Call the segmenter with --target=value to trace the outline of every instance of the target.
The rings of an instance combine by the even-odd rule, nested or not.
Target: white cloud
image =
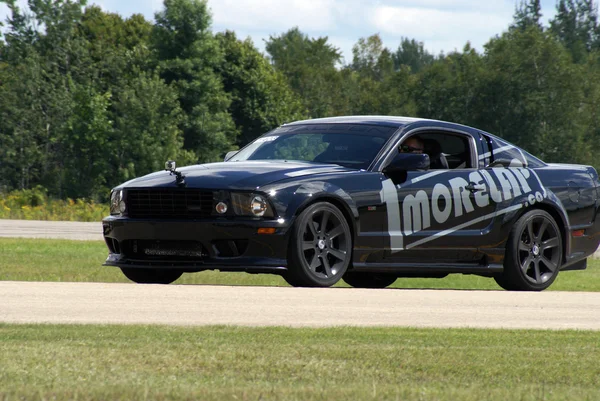
[[[378,2],[377,6],[386,6],[398,8],[420,8],[453,11],[459,11],[472,10],[487,11],[502,10],[507,8],[514,10],[516,0],[496,0],[492,1],[472,0],[390,0]]]
[[[448,11],[441,9],[429,9],[416,7],[406,8],[382,6],[375,9],[372,14],[372,23],[382,32],[382,36],[397,38],[401,36],[417,39],[425,44],[425,48],[433,54],[446,53],[456,50],[461,51],[467,42],[481,53],[484,45],[493,37],[507,30],[512,21],[514,10],[514,4],[502,2],[496,4],[496,9],[474,6],[459,10]],[[468,0],[462,0],[463,5]]]
[[[352,60],[352,47],[360,38],[379,33],[385,45],[393,51],[399,46],[401,37],[415,39],[424,43],[426,49],[436,55],[441,51],[447,53],[456,49],[460,51],[468,40],[479,52],[490,38],[505,31],[511,23],[517,0],[208,0],[208,6],[213,12],[213,31],[234,30],[240,38],[251,37],[258,48],[264,52],[264,41],[271,35],[279,35],[295,26],[311,37],[328,36],[330,43],[342,50],[346,63]],[[154,13],[163,8],[163,0],[89,0],[98,4],[106,11],[118,13],[127,18],[133,13],[140,13],[153,22]],[[556,0],[541,0],[545,22],[554,15]],[[7,7],[0,2],[0,20],[4,21],[8,13]],[[26,4],[28,0],[17,0],[19,5]]]
[[[209,6],[212,10],[214,25],[232,29],[242,28],[251,30],[268,28],[269,30],[282,31],[298,26],[302,30],[311,30],[334,29],[335,25],[334,10],[335,0],[291,0],[287,1],[275,0],[219,0],[217,1],[209,1]]]
[[[430,40],[438,40],[442,39],[446,41],[456,38],[462,38],[466,42],[469,38],[473,41],[482,40],[481,35],[485,35],[485,41],[494,33],[499,33],[506,29],[510,20],[510,15],[495,14],[491,15],[483,12],[473,11],[452,12],[421,8],[404,8],[384,6],[373,10],[370,20],[374,27],[381,31],[391,35],[413,37],[426,42]]]

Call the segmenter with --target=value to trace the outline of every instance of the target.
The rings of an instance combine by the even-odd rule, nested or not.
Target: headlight
[[[121,190],[113,190],[111,193],[110,211],[111,215],[120,215],[126,212],[126,205],[124,200],[123,191]]]
[[[259,194],[247,193],[231,193],[231,197],[233,209],[236,215],[258,217],[273,217],[274,215],[273,211],[268,201],[265,196]]]
[[[253,197],[250,203],[250,209],[252,213],[256,216],[261,217],[264,215],[267,210],[268,205],[266,200],[262,197],[262,196],[258,195]]]

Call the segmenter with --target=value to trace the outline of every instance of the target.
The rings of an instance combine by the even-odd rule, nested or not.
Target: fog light
[[[224,214],[226,213],[228,208],[226,203],[222,202],[218,202],[215,208],[218,214]]]
[[[119,209],[120,213],[125,213],[126,209],[126,203],[124,201],[120,201],[119,204]]]

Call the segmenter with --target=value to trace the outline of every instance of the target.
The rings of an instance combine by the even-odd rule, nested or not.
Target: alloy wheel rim
[[[536,284],[543,284],[552,279],[559,268],[560,260],[560,239],[559,234],[556,228],[549,219],[543,216],[536,216],[528,220],[519,238],[518,259],[521,270],[525,278],[530,282]]]
[[[347,233],[340,219],[332,211],[326,210],[316,210],[308,219],[304,227],[302,235],[302,255],[306,264],[311,273],[316,277],[323,279],[328,279],[338,274],[343,267],[347,258],[349,251],[349,241]]]

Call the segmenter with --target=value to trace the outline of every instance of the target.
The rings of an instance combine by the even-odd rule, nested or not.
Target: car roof
[[[374,116],[366,115],[364,116],[346,116],[323,118],[304,120],[283,124],[283,126],[314,124],[346,124],[350,123],[357,124],[363,124],[387,126],[395,127],[399,128],[408,124],[420,121],[433,121],[428,119],[407,117],[385,116]]]

